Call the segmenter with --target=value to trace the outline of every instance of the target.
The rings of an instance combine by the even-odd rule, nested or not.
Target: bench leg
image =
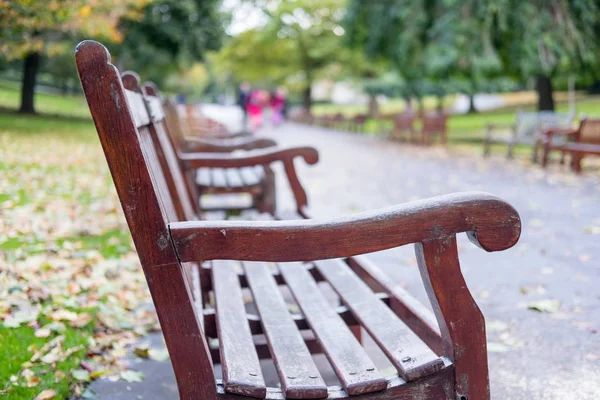
[[[548,162],[550,149],[548,144],[545,144],[544,147],[543,155],[542,160],[542,167],[546,167]]]
[[[276,199],[275,180],[275,176],[273,170],[269,167],[265,167],[264,170],[265,175],[262,187],[263,189],[261,194],[256,200],[256,207],[260,213],[268,213],[274,215],[276,211]]]
[[[541,146],[541,142],[539,139],[535,141],[533,150],[532,159],[532,163],[537,164],[538,162],[539,150]]]
[[[583,154],[578,152],[572,152],[572,168],[577,174],[581,173],[582,168],[581,166],[582,162]]]
[[[514,157],[514,142],[509,142],[508,144],[507,155],[507,159],[513,159]]]

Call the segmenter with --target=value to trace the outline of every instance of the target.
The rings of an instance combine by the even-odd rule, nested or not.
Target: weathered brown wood
[[[441,370],[444,365],[443,361],[429,348],[382,302],[377,298],[364,282],[360,280],[348,265],[339,260],[315,261],[319,270],[364,328],[368,331],[371,336],[398,370],[401,377],[408,382]]]
[[[419,268],[428,295],[441,330],[445,356],[451,360],[455,366],[457,399],[474,399],[489,400],[490,394],[488,372],[485,321],[481,312],[471,295],[460,269],[456,239],[453,234],[445,237],[424,241],[415,245]]]
[[[328,220],[270,221],[177,222],[170,224],[171,234],[181,261],[192,261],[202,259],[230,259],[235,258],[248,261],[269,261],[273,262],[300,261],[347,257],[377,251],[430,239],[442,237],[459,232],[469,232],[471,241],[488,251],[498,251],[513,247],[520,235],[520,220],[517,212],[511,206],[494,196],[479,192],[467,192],[418,201],[378,211],[358,214],[354,216]],[[264,246],[269,243],[278,243],[278,247]]]
[[[271,353],[281,381],[286,398],[293,399],[319,399],[327,397],[327,388],[288,310],[284,300],[267,267],[264,263],[243,263],[247,279],[254,298],[255,305],[258,310]]]
[[[170,244],[166,215],[156,194],[157,188],[143,154],[134,118],[117,70],[110,62],[110,55],[104,46],[94,41],[84,41],[77,46],[75,53],[77,67],[83,89],[130,229],[159,318],[177,380],[181,399],[212,399],[217,397],[211,358],[207,343],[200,327],[180,265]],[[188,356],[195,353],[195,357]]]
[[[287,284],[313,331],[324,350],[344,388],[349,395],[355,395],[384,390],[387,384],[381,374],[349,329],[330,306],[310,275],[303,266],[295,263],[288,263],[278,265]]]
[[[225,392],[257,398],[264,398],[266,394],[266,387],[247,321],[244,303],[237,273],[233,262],[213,261],[212,275],[216,304],[216,318]]]
[[[351,397],[357,400],[419,400],[423,399],[448,400],[465,400],[455,397],[453,381],[453,368],[450,366],[436,374],[420,380],[408,383],[404,382],[401,378],[392,378],[387,380],[387,388],[384,392],[380,392]],[[348,398],[348,394],[343,390],[338,387],[330,387],[328,400],[335,400]],[[274,388],[268,388],[266,400],[286,400],[280,389]],[[242,397],[228,395],[223,392],[222,385],[218,384],[219,393],[223,395],[218,398],[221,400],[242,400]]]
[[[375,282],[379,290],[386,291],[391,297],[389,304],[390,308],[433,350],[438,354],[442,354],[442,343],[439,328],[434,314],[415,298],[398,283],[389,278],[379,266],[372,262],[365,256],[361,255],[348,259],[348,263],[353,269],[367,283],[371,280]]]

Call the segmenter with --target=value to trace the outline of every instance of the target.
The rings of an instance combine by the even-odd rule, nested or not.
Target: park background
[[[143,375],[122,361],[127,347],[158,327],[152,312],[141,307],[149,298],[76,74],[73,52],[79,40],[93,38],[107,45],[119,70],[133,70],[157,84],[166,96],[184,95],[190,103],[234,103],[239,84],[245,80],[260,89],[287,88],[291,107],[310,109],[314,115],[368,113],[365,135],[378,136],[377,115],[401,112],[409,106],[418,111],[442,109],[449,113],[449,146],[455,158],[479,154],[486,123],[512,124],[517,109],[568,111],[574,104],[576,112],[599,117],[600,65],[600,6],[593,0],[504,1],[446,0],[377,1],[343,0],[87,0],[0,0],[0,361],[0,395],[10,399],[52,398],[95,397],[86,384],[107,376],[130,383],[143,380]],[[522,291],[540,295],[533,307],[565,318],[566,310],[554,299],[546,299],[544,286],[529,284]],[[600,233],[598,215],[577,227],[577,233],[588,238]],[[574,176],[556,166],[551,178],[555,184],[580,185]],[[164,348],[136,348],[139,358],[165,360]],[[495,343],[498,354],[523,345],[509,334]],[[589,249],[573,257],[587,266],[596,259]],[[600,356],[597,351],[580,355],[597,369]],[[519,162],[529,167],[529,148],[518,148]],[[593,164],[585,171],[591,181],[597,181],[598,168]],[[596,323],[579,320],[581,330],[597,329]],[[543,231],[544,222],[535,217],[529,224]],[[48,357],[42,363],[30,361],[37,354]],[[493,328],[504,334],[509,329],[499,323]],[[542,172],[532,167],[537,181]],[[539,265],[547,273],[553,268]]]

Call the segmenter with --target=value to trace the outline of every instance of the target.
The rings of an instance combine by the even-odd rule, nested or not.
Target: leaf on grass
[[[528,303],[527,308],[536,311],[541,312],[552,313],[557,312],[560,308],[561,303],[557,300],[549,299],[540,300]]]
[[[121,372],[120,377],[120,378],[128,382],[142,382],[144,378],[144,374],[141,372],[136,371],[132,370],[128,370]]]
[[[53,399],[57,396],[57,392],[55,390],[49,389],[45,389],[37,395],[34,399],[35,400],[49,400]]]
[[[82,314],[78,314],[76,318],[69,323],[70,326],[78,328],[81,328],[87,325],[93,319],[91,315],[87,313],[80,313]]]
[[[60,309],[55,311],[48,315],[49,318],[55,321],[73,321],[77,319],[78,315],[77,313],[64,309]]]
[[[90,375],[88,371],[83,369],[78,369],[71,371],[72,377],[78,381],[85,382],[89,382],[90,380]]]
[[[51,332],[51,330],[47,328],[40,328],[35,331],[35,337],[41,338],[45,338],[50,336]]]

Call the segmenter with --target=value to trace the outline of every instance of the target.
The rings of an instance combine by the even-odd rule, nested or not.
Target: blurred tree
[[[598,42],[595,29],[600,25],[600,3],[596,0],[537,0],[533,1],[507,0],[497,5],[490,1],[487,10],[488,19],[492,22],[497,32],[493,39],[495,45],[499,50],[508,71],[524,79],[536,78],[535,86],[538,93],[538,106],[540,110],[553,110],[554,106],[552,81],[559,73],[580,73],[598,68]]]
[[[142,18],[122,18],[118,28],[124,40],[113,52],[118,67],[122,69],[132,69],[139,73],[146,79],[152,80],[161,86],[168,75],[183,76],[187,68],[193,67],[194,63],[202,60],[207,50],[215,50],[220,47],[227,16],[219,12],[220,0],[156,0],[144,6]]]
[[[421,82],[427,78],[441,82],[454,78],[468,83],[466,90],[470,96],[486,85],[489,79],[509,75],[525,80],[535,77],[540,110],[554,109],[552,79],[561,73],[570,73],[594,70],[598,65],[598,44],[596,32],[600,30],[600,3],[596,0],[402,0],[366,1],[350,0],[345,25],[350,43],[362,48],[368,56],[380,55],[388,58],[404,78],[410,91],[419,99]]]
[[[342,48],[340,37],[344,34],[344,30],[340,25],[343,15],[345,0],[298,0],[294,1],[248,0],[263,11],[268,21],[265,26],[247,31],[234,37],[222,54],[222,60],[226,60],[239,80],[260,81],[266,79],[276,82],[290,80],[301,86],[303,107],[309,110],[312,104],[311,89],[316,78],[327,66],[348,58],[347,49]]]
[[[20,0],[0,0],[0,55],[9,59],[23,58],[23,74],[20,113],[35,113],[34,94],[37,75],[39,71],[42,54],[54,55],[62,52],[66,49],[61,42],[66,39],[84,36],[100,37],[115,42],[121,40],[117,27],[120,17],[126,15],[133,17],[137,9],[146,4],[148,0],[94,0],[93,2],[81,0],[60,0],[42,1]]]
[[[424,94],[422,82],[427,76],[427,66],[426,51],[430,40],[428,33],[436,18],[436,0],[397,0],[373,1],[349,0],[347,13],[344,18],[344,26],[347,32],[347,40],[351,47],[361,48],[369,58],[383,57],[389,60],[394,68],[401,75],[403,97],[410,103],[410,98],[416,97],[420,105]]]

